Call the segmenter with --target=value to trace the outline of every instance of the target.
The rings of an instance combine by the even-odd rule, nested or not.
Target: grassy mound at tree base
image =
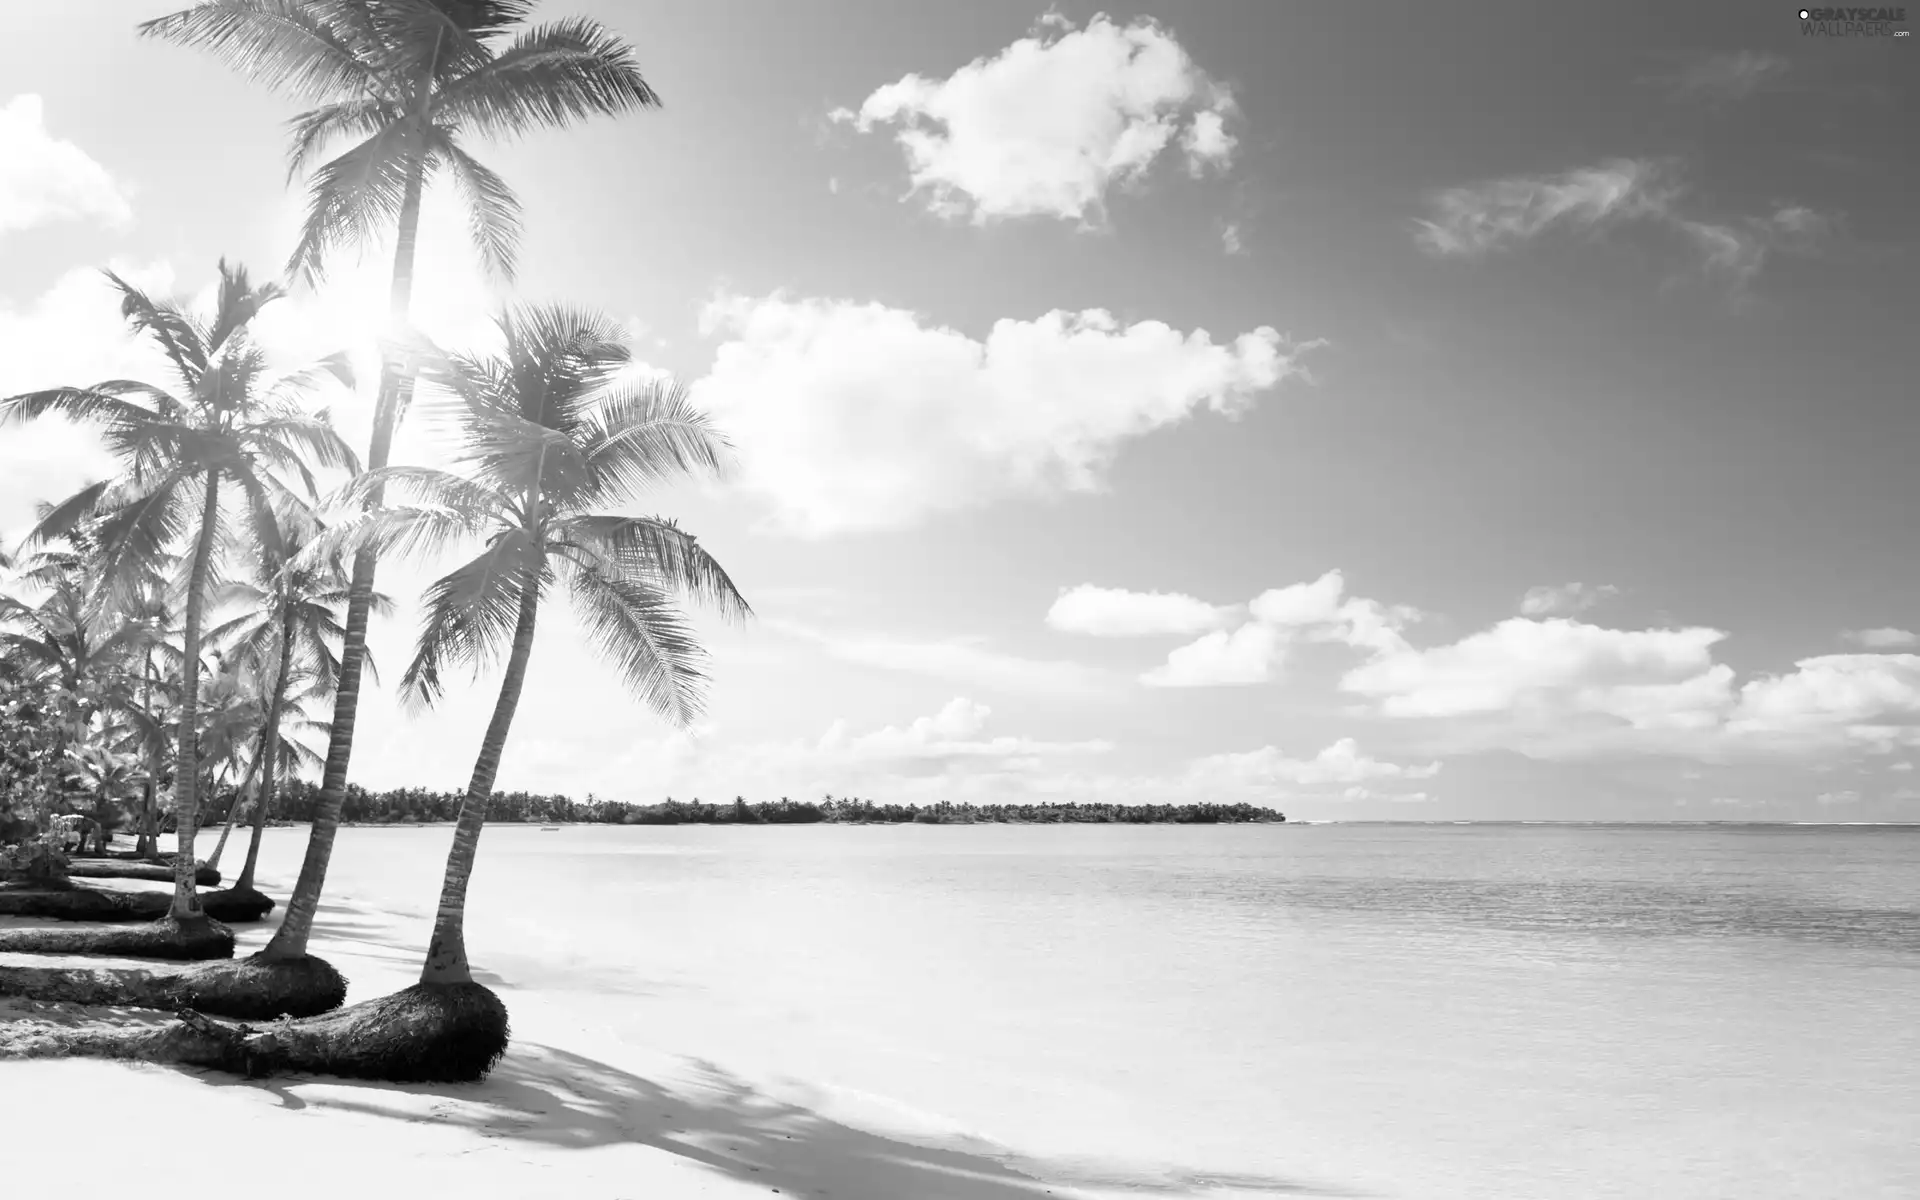
[[[393,994],[305,1020],[279,1021],[259,1028],[222,1023],[190,1010],[181,1011],[179,1021],[162,1027],[63,1026],[24,1020],[0,1026],[0,1058],[57,1057],[97,1057],[210,1067],[253,1078],[286,1071],[390,1082],[473,1082],[484,1078],[505,1051],[510,1033],[507,1009],[496,995],[480,984],[469,982],[458,984],[418,984]]]
[[[272,898],[252,888],[245,889],[229,888],[200,894],[200,903],[207,915],[222,922],[233,923],[253,922],[263,919],[277,904]]]
[[[0,915],[42,917],[68,921],[117,922],[155,921],[167,915],[172,905],[172,894],[155,891],[130,892],[72,886],[49,888],[0,887]],[[200,901],[205,915],[223,923],[241,923],[259,921],[276,905],[273,899],[257,891],[228,889],[201,894]]]
[[[174,878],[174,866],[144,862],[103,859],[70,861],[66,874],[74,878],[116,878],[171,882]],[[195,882],[197,886],[212,887],[221,883],[221,873],[201,863],[196,869]]]
[[[333,1011],[344,1003],[348,982],[330,963],[316,957],[274,961],[256,955],[243,959],[149,968],[78,968],[0,967],[0,996],[97,1006],[128,1006],[168,1010],[191,1009],[207,1014],[244,1020],[270,1020],[282,1017],[310,1017]]]
[[[131,957],[178,961],[195,961],[232,958],[235,944],[234,932],[220,922],[204,917],[181,924],[170,916],[145,924],[0,929],[0,952]]]
[[[60,920],[106,922],[153,921],[165,916],[171,907],[172,895],[162,892],[123,892],[69,885],[65,887],[29,888],[13,886],[0,888],[0,915],[55,918]]]

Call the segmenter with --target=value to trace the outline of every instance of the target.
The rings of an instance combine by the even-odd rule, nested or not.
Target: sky
[[[883,801],[1250,801],[1305,819],[1920,820],[1919,396],[1909,363],[1920,318],[1920,95],[1914,38],[1804,31],[1796,11],[1762,5],[1305,4],[1169,0],[1147,8],[854,2],[744,8],[662,0],[552,0],[537,17],[594,16],[632,41],[663,108],[476,150],[519,191],[527,229],[511,287],[482,273],[451,198],[430,198],[414,319],[448,345],[480,344],[500,303],[556,300],[599,308],[627,325],[637,358],[684,381],[736,447],[727,479],[645,497],[633,510],[676,516],[727,566],[757,615],[742,627],[703,619],[713,677],[705,718],[675,730],[624,694],[560,606],[547,609],[498,786],[631,801],[857,795]],[[0,43],[0,395],[152,369],[121,329],[102,266],[158,290],[202,299],[222,255],[272,276],[291,250],[302,197],[285,172],[285,123],[296,108],[191,51],[136,39],[132,26],[174,2],[16,0],[15,35]],[[422,715],[392,696],[431,570],[382,568],[401,609],[371,639],[390,686],[365,702],[351,776],[362,785],[464,788],[498,681],[485,673]],[[290,363],[365,342],[386,294],[378,249],[262,316],[262,336]],[[86,431],[48,423],[0,429],[0,531],[11,543],[45,501],[112,469]],[[317,397],[363,445],[370,396]],[[428,462],[441,450],[409,425],[398,455]]]

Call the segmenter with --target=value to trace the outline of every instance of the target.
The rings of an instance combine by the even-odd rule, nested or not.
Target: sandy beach
[[[736,1019],[744,1008],[661,991],[635,1001],[657,1019],[657,1033],[638,1039],[595,1018],[621,999],[618,987],[581,970],[547,977],[516,968],[506,977],[487,967],[536,961],[544,948],[536,921],[512,931],[488,924],[475,976],[499,991],[512,1010],[514,1041],[505,1061],[480,1085],[374,1085],[300,1076],[251,1081],[200,1070],[94,1061],[0,1062],[0,1127],[9,1145],[45,1148],[64,1196],[124,1196],[127,1182],[106,1164],[143,1164],[142,1196],[186,1199],[241,1180],[287,1197],[472,1193],[506,1197],[715,1197],[783,1195],[859,1200],[1283,1194],[1258,1180],[1212,1179],[1154,1168],[1119,1169],[1083,1156],[1035,1158],[940,1116],[787,1069],[779,1036]],[[404,988],[417,974],[433,855],[421,855],[416,874],[353,873],[349,845],[338,883],[318,920],[314,949],[349,976],[349,1003]],[[261,882],[269,893],[284,898],[306,833],[302,828],[270,832]],[[78,1007],[0,1000],[0,1018],[74,1022],[104,1015]],[[0,954],[0,965],[145,965],[136,961]],[[266,944],[280,913],[263,923],[235,926],[243,956]],[[157,1169],[179,1159],[183,1121],[195,1170]],[[165,1016],[128,1010],[117,1019],[163,1021]],[[495,838],[532,838],[532,830],[496,832]],[[497,873],[485,881],[490,894],[505,890]],[[391,891],[369,889],[374,879],[390,880]]]

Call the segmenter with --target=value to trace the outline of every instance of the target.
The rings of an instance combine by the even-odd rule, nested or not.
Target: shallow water
[[[1097,1180],[1110,1164],[1161,1164],[1192,1193],[1239,1183],[1271,1193],[1466,1198],[1915,1197],[1920,1180],[1920,831],[1787,827],[1444,826],[1096,827],[489,828],[472,886],[468,940],[476,963],[510,1000],[562,1004],[598,1036],[722,1061],[749,1046],[755,1070],[804,1080],[823,1093],[1027,1150]],[[450,829],[347,829],[339,836],[329,900],[402,914],[423,941]],[[290,880],[305,830],[272,836],[263,868]],[[329,914],[321,937],[356,937],[352,915]]]

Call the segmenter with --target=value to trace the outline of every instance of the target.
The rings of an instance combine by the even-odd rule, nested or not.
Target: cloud
[[[1333,569],[1310,583],[1296,584],[1264,592],[1250,603],[1249,610],[1255,619],[1285,631],[1291,636],[1314,642],[1329,642],[1383,651],[1404,646],[1399,630],[1422,617],[1419,609],[1402,605],[1389,606],[1367,598],[1346,596],[1343,573]]]
[[[978,639],[909,639],[869,633],[849,633],[827,630],[780,618],[763,618],[761,628],[811,643],[836,659],[865,666],[928,676],[1014,694],[1050,694],[1064,696],[1084,696],[1100,693],[1111,684],[1104,672],[1077,663],[1027,658],[990,649]]]
[[[1553,228],[1566,226],[1592,228],[1608,221],[1663,212],[1672,198],[1663,171],[1651,161],[1621,158],[1551,176],[1516,177],[1445,189],[1431,197],[1432,219],[1418,221],[1417,241],[1432,254],[1460,256],[1483,254],[1529,240]]]
[[[1425,649],[1407,647],[1381,654],[1346,674],[1341,687],[1375,701],[1381,714],[1396,717],[1443,717],[1514,712],[1536,720],[1591,715],[1609,717],[1638,729],[1704,727],[1716,723],[1731,694],[1732,669],[1713,663],[1710,649],[1726,635],[1710,628],[1628,631],[1608,629],[1564,618],[1512,618],[1451,644]]]
[[[1218,627],[1231,611],[1179,593],[1144,593],[1085,585],[1063,590],[1046,615],[1047,624],[1057,631],[1107,637],[1142,636],[1156,634],[1189,634]]]
[[[875,90],[856,111],[837,109],[832,117],[865,133],[888,126],[906,155],[914,195],[922,195],[933,212],[982,224],[998,219],[1043,215],[1091,224],[1103,218],[1108,191],[1141,180],[1177,140],[1191,174],[1228,166],[1236,143],[1226,124],[1235,110],[1230,92],[1199,69],[1171,33],[1147,18],[1121,26],[1101,14],[1077,31],[1065,18],[1042,20],[1040,28],[991,57],[978,58],[943,80],[911,74]]]
[[[0,108],[0,235],[63,219],[91,218],[115,227],[127,225],[133,214],[126,193],[110,173],[75,144],[52,136],[45,127],[42,99],[37,95],[22,93]]]
[[[90,268],[70,271],[24,308],[0,307],[0,398],[48,387],[91,384],[115,377],[168,381],[170,368],[158,352],[131,336],[119,312],[119,295],[100,271]],[[9,540],[25,532],[33,520],[35,502],[62,499],[84,484],[104,478],[115,470],[115,461],[92,430],[57,419],[44,418],[0,428],[0,537]],[[116,262],[113,268],[135,285],[163,295],[172,288],[174,274],[166,264]]]
[[[1444,257],[1473,257],[1506,250],[1556,230],[1598,231],[1629,222],[1652,222],[1677,234],[1694,247],[1705,269],[1741,289],[1777,250],[1810,251],[1831,228],[1828,217],[1802,205],[1782,204],[1763,215],[1710,221],[1683,209],[1686,188],[1671,164],[1624,158],[1548,176],[1517,176],[1443,190],[1430,197],[1431,218],[1416,221],[1416,241],[1429,253]]]
[[[1399,630],[1420,616],[1418,610],[1403,606],[1387,606],[1366,598],[1345,596],[1345,578],[1335,569],[1313,581],[1269,590],[1254,598],[1247,607],[1251,620],[1232,631],[1216,631],[1171,652],[1165,664],[1141,676],[1142,683],[1158,687],[1188,687],[1255,684],[1269,681],[1295,642],[1335,643],[1384,652],[1404,645]]]
[[[1802,658],[1791,671],[1754,677],[1736,687],[1734,669],[1712,657],[1725,632],[1705,627],[1631,630],[1611,629],[1561,617],[1538,619],[1515,617],[1449,644],[1378,653],[1343,676],[1341,689],[1367,698],[1377,716],[1439,723],[1461,747],[1505,748],[1540,757],[1565,757],[1613,751],[1664,753],[1717,759],[1732,755],[1808,754],[1853,749],[1883,751],[1920,744],[1920,654],[1844,654]]]
[[[1204,329],[1185,333],[1153,320],[1123,326],[1105,311],[1052,312],[1031,321],[1002,319],[980,341],[886,305],[775,296],[717,300],[706,312],[706,329],[726,335],[709,374],[691,386],[694,399],[715,416],[739,449],[739,489],[766,502],[777,527],[804,536],[905,528],[937,513],[960,510],[1009,496],[1098,491],[1121,444],[1206,410],[1232,417],[1251,407],[1259,394],[1302,372],[1298,359],[1312,344],[1293,346],[1268,326],[1217,344]]]
[[[1698,61],[1667,81],[1676,97],[1713,106],[1721,106],[1743,100],[1780,79],[1788,70],[1788,61],[1781,56],[1744,50],[1738,52],[1715,55]]]
[[[992,709],[965,697],[955,697],[932,715],[870,729],[856,729],[845,719],[836,719],[816,738],[740,740],[714,724],[652,738],[625,741],[614,754],[582,757],[575,746],[556,742],[519,744],[510,759],[515,780],[536,779],[580,797],[590,790],[603,797],[650,804],[668,795],[716,800],[741,795],[760,801],[777,798],[816,799],[827,792],[901,803],[941,800],[1003,801],[1058,786],[1057,781],[1079,777],[1074,761],[1096,759],[1113,751],[1105,740],[1057,741],[988,732]]]
[[[1233,631],[1216,631],[1171,652],[1165,664],[1141,676],[1141,682],[1153,687],[1188,687],[1254,684],[1268,681],[1273,667],[1284,649],[1280,632],[1272,626],[1256,622],[1244,625]]]
[[[1861,796],[1858,791],[1850,790],[1823,792],[1815,797],[1815,802],[1822,806],[1836,806],[1854,804],[1860,802]]]
[[[1771,255],[1779,251],[1810,252],[1832,227],[1829,218],[1805,206],[1785,205],[1764,216],[1727,223],[1672,217],[1670,223],[1695,244],[1707,268],[1741,288],[1757,274]]]
[[[1189,774],[1198,781],[1221,781],[1256,787],[1356,785],[1392,780],[1419,780],[1434,777],[1443,765],[1437,761],[1411,766],[1371,758],[1361,753],[1355,739],[1346,736],[1329,745],[1310,759],[1291,759],[1272,745],[1250,752],[1211,755],[1192,762]]]
[[[1910,647],[1920,643],[1920,634],[1893,627],[1874,628],[1844,631],[1843,636],[1846,640],[1870,649],[1885,649]]]
[[[1522,597],[1520,609],[1525,616],[1576,615],[1589,609],[1606,599],[1619,594],[1619,589],[1611,585],[1590,586],[1577,582],[1560,585],[1541,585],[1530,588]]]
[[[1782,747],[1812,749],[1851,744],[1883,749],[1920,745],[1920,654],[1840,654],[1800,659],[1790,673],[1758,677],[1741,687],[1738,704],[1730,716],[1727,729],[1733,734],[1772,741]]]
[[[1458,750],[1506,749],[1545,759],[1617,752],[1663,753],[1701,758],[1920,748],[1920,654],[1864,653],[1803,658],[1789,671],[1737,681],[1734,669],[1713,656],[1728,634],[1706,626],[1617,630],[1560,614],[1586,607],[1613,589],[1574,584],[1532,589],[1522,602],[1529,615],[1511,617],[1451,642],[1421,648],[1409,642],[1405,631],[1424,616],[1418,609],[1350,595],[1337,569],[1311,581],[1268,590],[1247,603],[1248,620],[1233,629],[1217,628],[1172,651],[1162,665],[1141,675],[1141,683],[1158,687],[1253,685],[1273,681],[1294,646],[1305,643],[1344,644],[1362,657],[1340,677],[1339,690],[1366,702],[1357,714],[1426,724],[1435,744]],[[1889,645],[1920,640],[1899,630],[1867,630],[1848,635],[1857,641]],[[1228,612],[1182,595],[1182,612]]]
[[[864,763],[887,763],[968,760],[1015,760],[1034,757],[1107,753],[1113,748],[1111,741],[1050,742],[1010,736],[980,737],[992,711],[988,706],[963,698],[954,698],[934,716],[918,718],[906,726],[888,726],[862,734],[850,734],[846,721],[836,721],[819,741],[817,749],[825,756]]]
[[[1239,256],[1246,253],[1242,234],[1239,224],[1234,222],[1228,222],[1221,227],[1221,239],[1223,252],[1230,256]]]

